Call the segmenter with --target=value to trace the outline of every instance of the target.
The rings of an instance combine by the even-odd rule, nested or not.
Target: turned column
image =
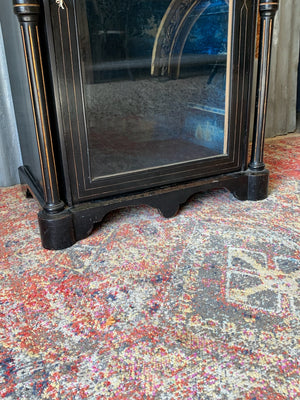
[[[53,146],[47,95],[44,73],[39,31],[40,4],[40,0],[13,0],[14,11],[19,20],[23,45],[31,98],[36,135],[40,161],[42,174],[42,182],[45,202],[44,209],[49,213],[55,213],[64,210],[64,204],[60,199]]]
[[[263,161],[263,153],[265,132],[265,128],[267,108],[267,102],[269,82],[271,49],[273,30],[274,18],[279,5],[279,0],[260,0],[259,7],[260,17],[260,38],[259,47],[258,70],[258,74],[256,94],[253,140],[252,149],[251,160],[249,165],[249,169],[254,172],[257,171],[261,171],[265,169],[265,165]]]

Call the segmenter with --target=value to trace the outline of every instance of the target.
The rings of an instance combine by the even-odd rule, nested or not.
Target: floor
[[[30,400],[60,399],[131,400],[178,400],[182,399],[229,400],[300,400],[299,340],[300,316],[299,199],[299,186],[300,132],[299,132],[266,140],[264,160],[270,172],[270,192],[268,198],[260,202],[239,201],[228,191],[215,190],[195,196],[183,205],[175,218],[165,219],[154,209],[142,206],[123,209],[108,215],[89,237],[70,248],[58,251],[47,251],[41,247],[36,214],[39,208],[35,200],[24,198],[19,186],[0,189],[0,343],[0,398]]]

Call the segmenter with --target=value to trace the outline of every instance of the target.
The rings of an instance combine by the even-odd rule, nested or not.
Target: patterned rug
[[[6,399],[96,399],[130,400],[151,399],[167,400],[178,399],[243,399],[247,400],[300,399],[300,325],[299,188],[300,135],[293,135],[267,141],[265,160],[271,172],[269,198],[260,202],[240,202],[225,190],[212,191],[195,197],[184,206],[175,218],[165,219],[149,207],[130,208],[110,214],[91,236],[70,248],[62,251],[48,251],[41,248],[36,215],[38,208],[36,201],[24,198],[19,186],[0,189],[0,261],[0,397]]]

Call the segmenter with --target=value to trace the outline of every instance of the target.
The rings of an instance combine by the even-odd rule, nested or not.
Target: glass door
[[[225,156],[228,151],[228,118],[231,60],[230,50],[232,19],[232,0],[75,0],[77,18],[79,50],[81,63],[82,88],[91,180],[100,178],[178,165]]]

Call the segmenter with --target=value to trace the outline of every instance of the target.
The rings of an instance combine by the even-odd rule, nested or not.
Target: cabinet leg
[[[250,170],[246,171],[245,177],[247,177],[247,181],[246,185],[242,185],[237,189],[234,190],[233,193],[236,198],[240,200],[245,200],[256,201],[265,199],[268,195],[268,191],[269,171],[265,169],[261,171],[254,172]]]
[[[269,171],[265,169],[264,170],[257,172],[253,173],[249,172],[248,177],[248,200],[254,200],[252,201],[262,200],[268,197],[268,193]]]
[[[67,210],[63,211],[59,213],[51,214],[46,212],[43,210],[39,212],[38,217],[42,244],[44,248],[51,250],[57,250],[66,248],[72,246],[76,241],[73,222],[73,218],[71,213]]]
[[[254,119],[254,127],[251,160],[248,168],[254,172],[259,173],[265,169],[265,165],[263,161],[264,140],[267,109],[267,103],[269,84],[270,68],[273,28],[275,15],[279,5],[279,0],[260,0],[259,9],[261,18],[260,25],[260,38],[259,47],[258,70],[258,74],[256,96],[256,103]]]

